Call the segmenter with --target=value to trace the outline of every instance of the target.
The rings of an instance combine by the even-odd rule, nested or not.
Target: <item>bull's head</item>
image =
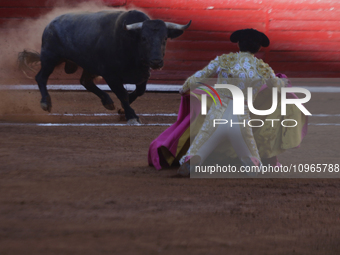
[[[147,21],[130,24],[125,26],[125,30],[138,30],[139,38],[139,49],[138,49],[142,62],[153,69],[158,69],[162,68],[164,64],[163,59],[165,53],[166,43],[168,38],[175,38],[181,35],[185,29],[189,28],[191,21],[185,25],[181,25],[160,20],[145,20]]]

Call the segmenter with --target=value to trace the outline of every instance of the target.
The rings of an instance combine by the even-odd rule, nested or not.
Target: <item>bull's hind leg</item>
[[[35,78],[37,83],[38,83],[39,89],[42,96],[41,103],[40,101],[41,108],[45,111],[51,112],[52,105],[50,96],[48,93],[46,85],[49,77],[53,71],[55,67],[59,62],[58,60],[45,60],[43,54],[41,57],[41,69],[38,73]]]
[[[93,79],[96,77],[84,70],[80,79],[80,83],[89,91],[93,93],[99,97],[104,107],[109,110],[114,110],[115,108],[114,103],[108,94],[97,87],[93,81]]]

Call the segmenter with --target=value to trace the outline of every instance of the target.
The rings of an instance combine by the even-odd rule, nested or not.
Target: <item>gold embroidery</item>
[[[273,70],[269,67],[270,66],[262,61],[264,60],[258,59],[257,62],[257,69],[260,75],[265,79],[267,79],[272,78]]]
[[[221,68],[225,69],[229,69],[235,65],[237,61],[237,53],[231,53],[227,54],[224,54],[219,57],[219,63]]]

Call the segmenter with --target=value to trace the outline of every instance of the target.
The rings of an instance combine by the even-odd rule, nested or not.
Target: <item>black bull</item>
[[[19,54],[19,64],[24,65],[34,62],[41,61],[41,69],[35,78],[37,82],[42,96],[41,103],[42,109],[50,112],[52,107],[51,100],[46,87],[47,81],[56,66],[65,61],[65,73],[74,73],[79,65],[83,70],[80,82],[87,90],[97,95],[106,109],[112,110],[116,107],[108,94],[98,88],[92,80],[97,76],[102,76],[121,102],[128,123],[135,123],[140,120],[130,105],[137,97],[144,94],[150,74],[150,69],[160,69],[163,65],[163,60],[167,38],[175,38],[181,35],[190,25],[191,21],[186,25],[180,25],[159,20],[152,20],[142,12],[134,10],[132,11],[105,11],[94,13],[74,13],[62,15],[56,18],[48,24],[43,33],[42,40],[41,53],[24,51]],[[122,85],[127,83],[136,84],[136,90],[129,94]]]

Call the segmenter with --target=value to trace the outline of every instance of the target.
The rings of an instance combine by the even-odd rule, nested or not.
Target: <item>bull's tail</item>
[[[33,72],[36,73],[36,70],[35,70],[29,65],[34,64],[40,62],[40,55],[39,53],[34,51],[30,51],[24,50],[24,51],[19,53],[18,56],[18,61],[19,67],[28,78],[33,79],[33,77],[31,77],[26,73],[25,69],[28,69]]]

